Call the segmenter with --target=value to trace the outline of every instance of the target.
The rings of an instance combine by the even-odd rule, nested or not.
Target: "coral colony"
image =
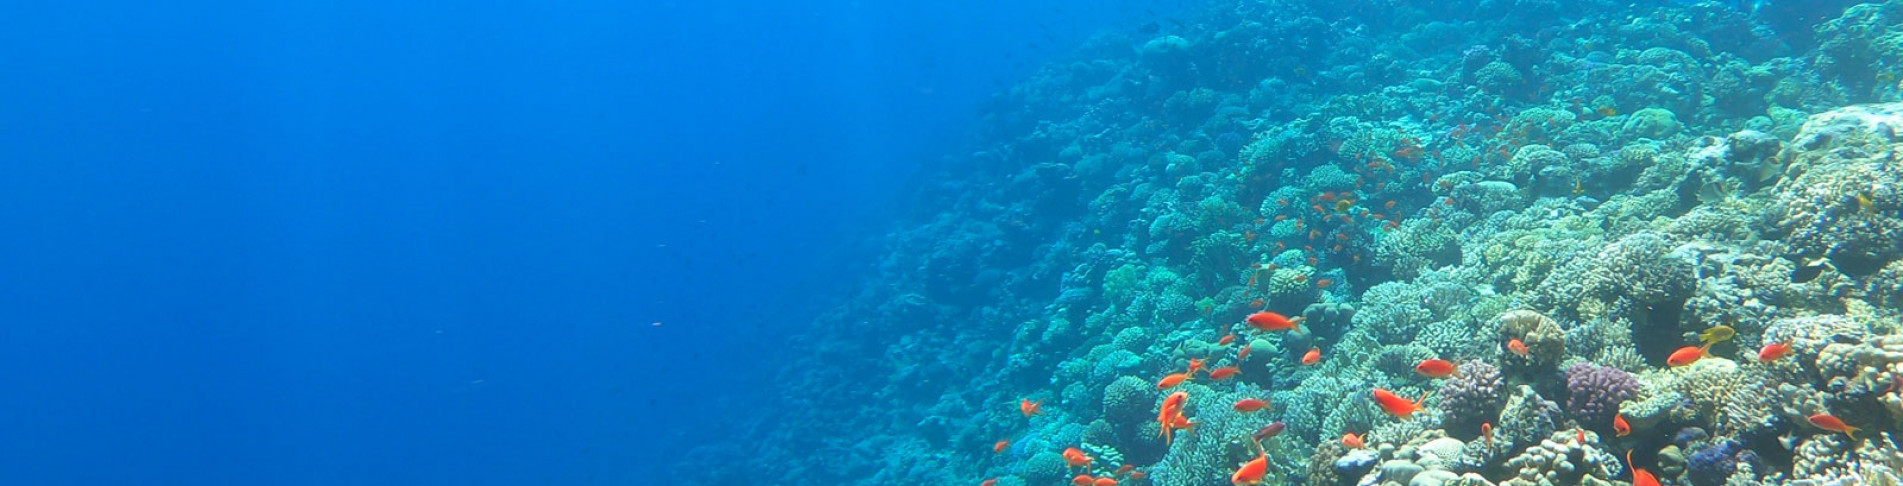
[[[1328,1],[1220,1],[1158,31],[1104,34],[999,96],[973,145],[935,168],[909,224],[891,234],[867,283],[799,342],[801,359],[784,370],[785,398],[741,446],[702,448],[683,467],[697,484],[1020,485],[1618,485],[1899,484],[1903,475],[1903,141],[1903,2],[1791,1],[1761,3],[1567,0]]]

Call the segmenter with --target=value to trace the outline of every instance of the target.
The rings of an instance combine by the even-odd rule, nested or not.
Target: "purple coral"
[[[1499,368],[1480,360],[1469,360],[1459,365],[1455,374],[1446,381],[1437,393],[1441,409],[1445,412],[1444,425],[1448,430],[1478,435],[1480,423],[1491,422],[1498,413],[1503,401],[1503,380]]]
[[[1565,373],[1568,393],[1566,408],[1571,417],[1586,427],[1601,431],[1610,431],[1612,419],[1622,402],[1636,396],[1640,384],[1632,375],[1622,370],[1585,363],[1577,363],[1567,368]]]
[[[1738,463],[1748,463],[1754,466],[1754,470],[1763,468],[1762,461],[1755,452],[1747,449],[1738,441],[1726,440],[1692,453],[1687,462],[1688,477],[1695,486],[1720,486],[1726,483],[1730,476],[1737,471]]]

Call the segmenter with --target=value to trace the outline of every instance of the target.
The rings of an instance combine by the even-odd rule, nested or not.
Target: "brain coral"
[[[1538,312],[1525,309],[1509,311],[1496,317],[1495,321],[1503,336],[1502,341],[1509,339],[1519,339],[1530,351],[1525,359],[1513,354],[1507,354],[1509,362],[1523,362],[1530,359],[1533,365],[1555,365],[1566,355],[1566,343],[1564,330],[1552,319]]]

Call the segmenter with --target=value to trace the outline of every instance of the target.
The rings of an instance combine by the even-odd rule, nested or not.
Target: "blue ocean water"
[[[686,447],[724,439],[754,411],[771,406],[775,356],[830,296],[848,291],[864,265],[862,252],[919,163],[959,140],[984,98],[1098,29],[1146,22],[1176,2],[920,5],[830,1],[736,2],[405,3],[89,2],[0,7],[1,93],[0,243],[0,417],[0,475],[11,484],[653,484]]]

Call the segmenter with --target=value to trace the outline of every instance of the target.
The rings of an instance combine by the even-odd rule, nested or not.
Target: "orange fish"
[[[1221,346],[1226,346],[1233,343],[1235,339],[1235,334],[1227,334],[1219,339],[1218,344]]]
[[[1239,368],[1235,366],[1227,366],[1212,370],[1209,374],[1210,378],[1217,381],[1225,380],[1234,376],[1240,372]]]
[[[1668,366],[1676,367],[1685,366],[1693,363],[1704,357],[1710,356],[1708,352],[1710,344],[1706,344],[1701,346],[1686,346],[1675,351],[1668,357],[1667,362]]]
[[[1481,429],[1486,444],[1489,449],[1493,449],[1493,428],[1490,422],[1483,422]]]
[[[1166,439],[1166,446],[1172,441],[1172,426],[1176,417],[1180,416],[1182,408],[1186,405],[1188,395],[1184,392],[1178,391],[1168,396],[1162,404],[1158,419],[1162,436]]]
[[[1633,464],[1631,457],[1631,452],[1629,449],[1626,455],[1627,462],[1633,472],[1633,477],[1632,486],[1661,486],[1659,480],[1650,472]]]
[[[1312,348],[1302,356],[1301,362],[1303,365],[1308,366],[1318,364],[1321,358],[1319,348]]]
[[[1132,464],[1124,464],[1114,471],[1113,475],[1118,476],[1122,476],[1127,474],[1135,469],[1135,466]]]
[[[1366,446],[1364,440],[1361,436],[1351,432],[1346,432],[1341,440],[1341,444],[1351,449],[1360,449]]]
[[[1249,344],[1244,344],[1238,351],[1237,357],[1237,361],[1241,361],[1246,360],[1250,353],[1252,348]]]
[[[1141,480],[1147,478],[1147,473],[1143,471],[1134,471],[1129,474],[1129,478],[1135,480]]]
[[[1421,399],[1412,401],[1399,396],[1390,391],[1380,388],[1375,388],[1372,393],[1373,398],[1378,406],[1391,415],[1404,419],[1410,418],[1413,413],[1423,411],[1423,404],[1430,392],[1423,395]]]
[[[1170,374],[1161,379],[1157,384],[1157,389],[1168,389],[1179,385],[1183,382],[1188,379],[1188,375],[1181,373],[1173,373],[1175,374]]]
[[[1010,440],[1001,440],[994,444],[994,453],[1000,453],[1008,448],[1010,444]]]
[[[1769,343],[1763,346],[1758,356],[1759,360],[1765,362],[1775,361],[1789,354],[1791,347],[1791,343]]]
[[[1026,417],[1030,417],[1036,415],[1041,414],[1041,401],[1032,401],[1028,399],[1023,399],[1020,404],[1020,412]]]
[[[1081,450],[1075,447],[1071,447],[1062,452],[1062,457],[1068,466],[1074,468],[1081,467],[1088,468],[1092,461],[1091,457]]]
[[[1448,361],[1437,359],[1427,359],[1419,363],[1414,369],[1420,375],[1436,379],[1448,377],[1456,371],[1456,366],[1452,363]]]
[[[1320,288],[1327,288],[1331,286],[1333,282],[1332,279],[1326,278],[1321,278],[1323,279],[1318,279],[1315,283],[1316,286]],[[1337,251],[1339,251],[1339,245],[1337,245]]]
[[[1233,407],[1236,411],[1248,413],[1257,411],[1267,407],[1270,403],[1265,400],[1254,398],[1246,398],[1236,402]]]
[[[981,482],[980,486],[994,486],[998,483],[998,479],[992,478],[993,479],[988,479]]]
[[[1808,416],[1808,421],[1813,425],[1828,431],[1843,433],[1855,440],[1854,434],[1861,428],[1848,425],[1839,418],[1829,414],[1823,413]]]
[[[1507,349],[1516,355],[1523,357],[1527,357],[1530,353],[1530,350],[1526,344],[1517,338],[1512,338],[1507,344]]]
[[[1295,329],[1297,326],[1297,322],[1287,317],[1275,312],[1269,311],[1262,311],[1251,314],[1245,320],[1250,326],[1267,331],[1286,331]]]
[[[1098,477],[1090,484],[1093,486],[1116,486],[1119,482],[1115,479],[1110,477]]]
[[[1232,475],[1231,480],[1232,484],[1237,485],[1253,485],[1262,484],[1267,468],[1267,459],[1265,453],[1259,453],[1258,457],[1244,464]]]
[[[1071,481],[1072,486],[1091,486],[1091,484],[1094,480],[1094,478],[1086,474],[1082,474],[1075,476]]]
[[[1170,426],[1175,429],[1184,429],[1193,434],[1198,423],[1198,422],[1189,419],[1179,412],[1171,421]]]
[[[1188,369],[1185,374],[1192,378],[1199,371],[1204,368],[1205,361],[1201,359],[1190,359],[1189,362]]]
[[[1624,419],[1622,415],[1615,415],[1612,425],[1615,432],[1615,437],[1623,437],[1629,435],[1631,432],[1631,428],[1628,422]]]

